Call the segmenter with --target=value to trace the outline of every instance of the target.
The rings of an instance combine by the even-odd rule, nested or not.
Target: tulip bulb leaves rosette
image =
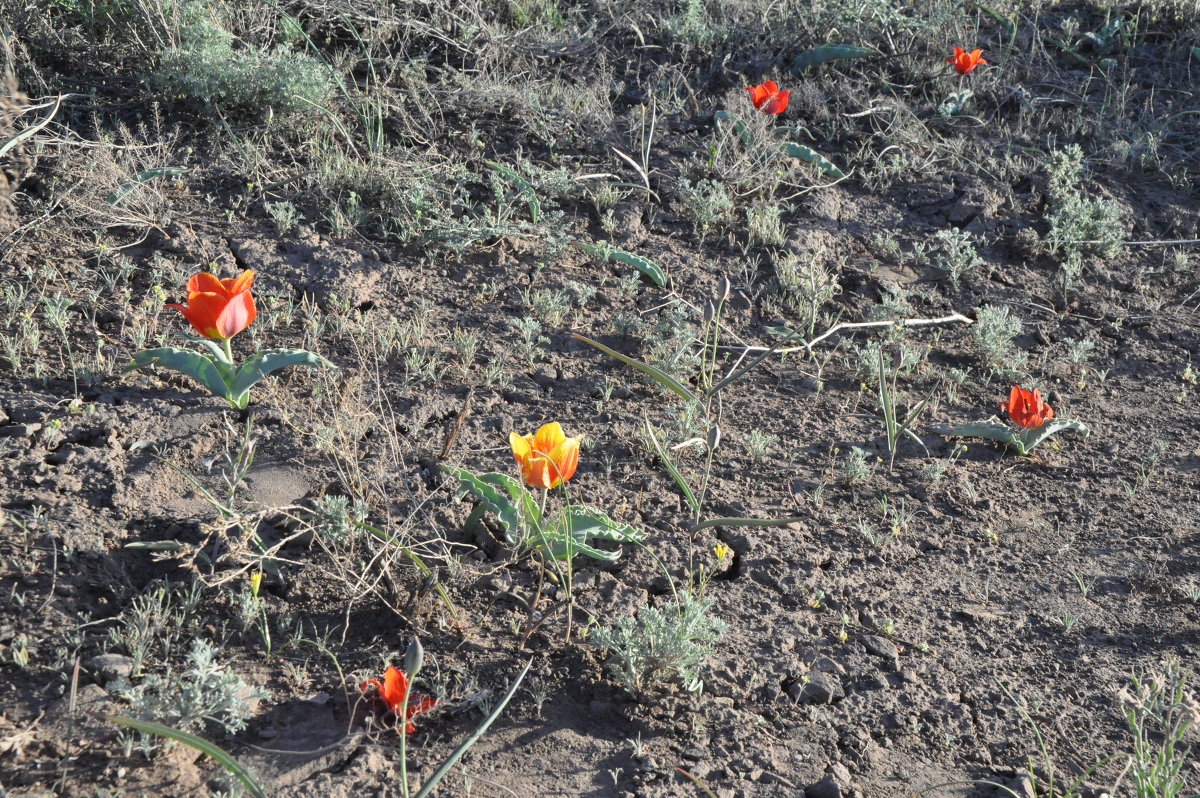
[[[235,408],[244,409],[249,403],[250,389],[268,374],[286,367],[303,365],[333,368],[332,364],[315,353],[298,349],[271,349],[259,351],[239,365],[234,362],[230,340],[253,322],[257,314],[251,290],[254,277],[254,270],[246,270],[235,278],[219,278],[209,273],[199,273],[188,279],[186,304],[171,303],[166,306],[179,310],[199,335],[183,335],[188,339],[203,346],[206,350],[198,351],[169,347],[144,350],[135,354],[126,371],[157,366],[168,368],[196,379],[214,395],[224,398]]]
[[[1065,430],[1073,430],[1088,435],[1088,427],[1077,421],[1056,420],[1053,409],[1042,398],[1038,389],[1030,390],[1013,385],[1007,402],[1000,403],[1000,408],[1011,419],[1012,427],[994,418],[983,421],[971,422],[948,428],[934,428],[936,432],[945,436],[982,438],[999,441],[1008,445],[1021,455],[1028,455],[1038,445],[1052,435]]]
[[[579,439],[566,437],[558,422],[543,426],[533,435],[510,434],[510,446],[523,479],[495,472],[476,475],[462,468],[443,466],[444,470],[458,480],[457,498],[470,495],[480,503],[468,520],[468,526],[476,523],[488,510],[503,524],[507,544],[521,553],[537,550],[557,560],[570,560],[576,553],[607,562],[617,561],[621,551],[597,548],[592,542],[642,543],[647,536],[644,532],[612,519],[601,510],[569,501],[557,510],[548,511],[521,482],[547,490],[560,487],[573,476],[578,462]]]

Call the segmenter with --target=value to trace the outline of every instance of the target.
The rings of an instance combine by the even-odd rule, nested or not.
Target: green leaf
[[[429,779],[412,798],[427,798],[436,786],[462,757],[483,735],[501,713],[514,696],[533,663],[533,658],[531,658],[510,686],[505,694],[490,713],[469,737],[464,740],[443,762]]]
[[[695,402],[700,404],[700,399],[689,389],[673,377],[657,368],[620,353],[598,342],[576,333],[571,333],[571,336],[598,349],[603,352],[642,372],[663,386],[685,399]]]
[[[532,223],[537,224],[540,219],[540,204],[537,198],[533,185],[518,173],[510,168],[496,162],[488,161],[487,165],[494,170],[507,176],[513,183],[517,185],[521,192],[526,197]]]
[[[792,65],[793,72],[798,74],[809,68],[830,62],[842,60],[856,60],[876,55],[877,51],[871,48],[841,44],[824,44],[805,51],[796,56]]]
[[[175,740],[195,749],[212,758],[240,782],[254,798],[267,798],[263,788],[249,771],[224,749],[204,739],[190,733],[161,724],[124,717],[114,716],[107,716],[107,721],[135,729],[144,733],[153,734]]]
[[[840,168],[816,151],[804,145],[786,141],[784,145],[784,153],[790,157],[798,158],[814,165],[825,174],[840,179],[846,176]]]
[[[735,130],[746,147],[751,147],[755,141],[745,121],[740,118],[736,115],[725,111],[717,111],[714,115],[714,119],[719,125],[722,123],[729,123],[733,125]]]
[[[274,371],[291,366],[307,366],[337,368],[333,364],[320,356],[307,350],[291,349],[272,349],[260,351],[242,363],[233,374],[230,393],[238,397],[246,393],[253,385]]]
[[[1190,49],[1191,53],[1195,58],[1200,59],[1200,46],[1193,45]]]
[[[934,426],[929,428],[934,432],[947,437],[976,437],[999,441],[1020,448],[1020,442],[1017,436],[1009,426],[994,419],[990,420],[969,422],[949,427]]]
[[[490,472],[477,476],[480,481],[503,488],[507,493],[522,517],[536,525],[540,525],[542,518],[541,509],[532,494],[520,480],[505,474],[494,472]]]
[[[681,489],[689,506],[694,513],[698,513],[700,504],[687,482],[671,460],[657,439],[653,427],[648,418],[644,418],[644,426],[648,437],[653,447],[672,477]]]
[[[650,279],[659,287],[665,287],[666,275],[661,268],[645,257],[610,247],[605,242],[601,241],[598,246],[582,242],[575,242],[577,246],[593,255],[609,260],[614,259],[633,266]]]
[[[974,92],[968,89],[949,94],[938,107],[938,114],[943,117],[951,117],[963,111],[966,107],[973,96]]]
[[[186,167],[158,167],[145,170],[134,176],[132,180],[123,184],[107,195],[106,201],[113,205],[117,205],[131,192],[139,185],[152,179],[165,176],[169,177],[182,175],[188,171]]]
[[[231,397],[230,387],[217,362],[210,356],[202,353],[170,347],[139,351],[135,354],[132,361],[127,365],[125,372],[141,368],[160,366],[182,373],[195,379],[205,386],[213,395],[227,399]]]
[[[443,465],[442,470],[460,480],[456,493],[459,497],[469,494],[486,506],[504,525],[509,546],[518,546],[524,539],[524,523],[519,509],[490,481],[485,481],[464,469]],[[499,474],[487,474],[486,477],[503,477]]]
[[[1071,430],[1080,432],[1086,437],[1091,431],[1081,422],[1065,420],[1053,420],[1039,427],[1024,430],[1016,436],[1021,440],[1023,447],[1022,454],[1026,454],[1050,436],[1062,431]]]
[[[572,505],[565,509],[564,515],[572,536],[578,539],[598,539],[624,543],[640,544],[648,538],[646,533],[625,523],[616,521],[599,509],[580,505]]]

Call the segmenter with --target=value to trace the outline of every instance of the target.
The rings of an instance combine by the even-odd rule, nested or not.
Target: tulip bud
[[[707,439],[707,444],[710,451],[714,451],[720,445],[721,434],[719,426],[715,424],[709,428]]]
[[[418,637],[414,637],[407,648],[404,655],[404,666],[406,675],[410,681],[414,678],[421,668],[423,664],[424,653],[422,645]]]
[[[250,581],[252,597],[257,598],[259,594],[263,576],[262,572],[256,572],[250,575]]]
[[[730,280],[723,274],[719,279],[717,292],[718,294],[718,302],[723,302],[728,299],[732,288]]]
[[[711,301],[706,303],[703,315],[705,324],[711,323],[715,316],[716,312],[715,307]]]

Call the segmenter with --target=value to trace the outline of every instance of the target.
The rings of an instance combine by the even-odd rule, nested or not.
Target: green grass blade
[[[680,487],[689,506],[694,513],[699,513],[700,503],[686,481],[665,452],[654,433],[653,428],[648,419],[644,419],[645,428],[650,442],[672,477]]]
[[[62,100],[73,95],[65,94],[58,97],[55,102],[54,106],[45,118],[18,133],[0,146],[0,158],[4,157],[10,150],[32,136],[51,122],[61,106]]]
[[[455,749],[416,794],[413,798],[426,798],[462,757],[484,734],[501,713],[514,696],[533,663],[532,657],[527,663],[501,700],[493,710],[467,739]]]
[[[871,48],[840,44],[824,44],[805,51],[796,56],[792,65],[793,72],[799,74],[812,67],[839,60],[856,60],[876,55],[877,51]]]
[[[642,372],[660,384],[685,399],[695,402],[700,403],[698,396],[676,379],[657,368],[620,353],[596,341],[576,333],[571,333],[571,336],[601,351]]]
[[[582,242],[575,242],[576,246],[593,255],[609,260],[617,260],[634,267],[658,286],[664,288],[666,281],[666,275],[660,267],[645,257],[607,246],[602,240],[599,245],[595,245]]]
[[[146,733],[153,734],[180,742],[205,754],[213,759],[238,780],[254,798],[266,798],[266,793],[263,788],[248,770],[244,767],[230,754],[218,746],[198,736],[161,724],[117,716],[106,716],[108,721]]]

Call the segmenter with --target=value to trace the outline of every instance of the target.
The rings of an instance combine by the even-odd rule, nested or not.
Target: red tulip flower
[[[977,66],[982,63],[987,63],[986,59],[981,57],[982,49],[976,49],[968,53],[963,48],[955,46],[953,56],[946,58],[945,62],[953,64],[956,71],[960,74],[964,75],[969,73]]]
[[[1039,390],[1035,388],[1031,391],[1014,385],[1011,389],[1008,401],[1001,404],[1001,409],[1007,412],[1010,419],[1018,426],[1024,429],[1037,428],[1041,427],[1054,417],[1054,410],[1042,400]]]
[[[752,87],[746,87],[744,90],[750,93],[750,99],[755,108],[767,114],[779,114],[787,108],[790,91],[780,91],[778,86],[772,79]]]
[[[405,720],[405,734],[414,734],[415,726],[410,719],[433,708],[437,703],[434,699],[421,695],[408,695],[409,687],[407,676],[403,671],[389,665],[385,672],[383,682],[376,679],[367,679],[360,688],[365,691],[371,684],[376,687],[381,698],[391,712]],[[409,705],[404,706],[407,696]]]
[[[187,298],[186,305],[171,303],[166,306],[180,310],[193,327],[201,336],[212,339],[227,340],[243,330],[252,323],[256,315],[256,310],[250,290],[255,274],[253,270],[246,270],[238,277],[221,279],[210,273],[200,273],[192,276],[187,283]]]

